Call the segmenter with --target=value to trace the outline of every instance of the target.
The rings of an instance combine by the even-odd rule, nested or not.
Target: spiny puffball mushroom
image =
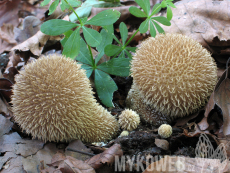
[[[156,111],[151,105],[152,104],[147,104],[145,103],[143,98],[142,98],[138,89],[135,85],[132,85],[132,87],[130,90],[126,99],[126,106],[131,109],[135,111],[136,113],[140,115],[140,117],[141,121],[149,123],[156,126],[160,126],[162,124],[169,124],[172,122],[172,118],[171,117],[161,113],[161,112]]]
[[[138,114],[134,111],[129,109],[124,109],[126,110],[122,111],[121,115],[119,117],[119,123],[121,127],[121,128],[126,130],[131,131],[135,129],[136,129],[140,122],[140,118]]]
[[[121,132],[123,133],[120,134],[120,137],[128,136],[129,134],[129,132],[125,130]]]
[[[151,37],[143,42],[133,58],[131,65],[131,74],[133,78],[133,82],[139,90],[146,104],[151,104],[155,110],[167,115],[174,117],[182,117],[194,112],[204,105],[213,90],[217,80],[217,68],[215,63],[209,52],[200,44],[194,40],[186,36],[179,34],[158,34],[155,38]]]
[[[162,124],[158,129],[158,134],[163,138],[167,138],[171,136],[172,132],[172,127],[170,125],[166,124]]]
[[[20,126],[24,130],[35,138],[41,139],[45,141],[69,141],[75,139],[79,139],[85,142],[96,142],[108,140],[118,131],[119,127],[118,121],[105,109],[97,103],[92,91],[89,80],[86,75],[85,70],[81,69],[81,66],[74,61],[61,55],[55,54],[41,57],[37,60],[25,66],[25,70],[20,72],[15,78],[16,83],[13,87],[13,94],[12,98],[13,110],[15,116],[15,120]]]

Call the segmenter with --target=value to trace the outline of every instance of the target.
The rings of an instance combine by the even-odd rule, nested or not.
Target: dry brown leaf
[[[103,164],[113,164],[115,160],[115,156],[122,156],[123,154],[123,150],[122,152],[120,144],[115,144],[109,148],[102,153],[94,156],[91,158],[85,161],[85,163],[89,164],[89,165],[95,169],[97,169],[103,166]]]
[[[46,164],[50,163],[50,161],[53,156],[58,150],[55,143],[48,143],[50,144],[46,144],[44,148],[39,150],[38,152],[32,154],[27,157],[20,156],[20,154],[18,155],[15,154],[13,150],[13,152],[4,152],[6,153],[2,156],[0,156],[0,167],[1,173],[16,173],[21,172],[40,173],[40,169],[42,165],[41,165],[40,161],[43,161],[44,163],[45,168],[47,167]],[[23,144],[23,141],[20,142],[18,142]],[[57,173],[59,172],[54,172]]]
[[[202,109],[197,112],[188,116],[187,116],[177,119],[176,124],[173,126],[177,127],[180,127],[185,125],[191,120],[197,117],[198,117],[202,110]]]
[[[157,139],[156,137],[155,142],[156,146],[163,149],[164,150],[168,150],[169,148],[169,142],[167,140],[161,139]]]
[[[16,158],[17,156],[15,153],[11,152],[7,152],[2,156],[0,156],[0,171],[2,169],[3,165],[6,165],[6,162],[13,158]]]
[[[142,173],[165,173],[172,172],[177,173],[175,172],[192,173],[197,172],[207,173],[211,173],[216,172],[223,173],[227,166],[228,166],[226,162],[225,163],[221,163],[220,160],[216,159],[200,158],[176,157],[178,156],[165,156],[165,157],[161,159],[158,161],[154,162],[148,166],[148,168]]]
[[[22,164],[22,158],[23,158],[22,156],[10,155],[11,156],[7,155],[9,160],[5,163],[2,170],[1,169],[1,173],[25,173],[25,171]],[[5,153],[4,157],[6,155]]]
[[[6,68],[5,73],[9,73],[9,68],[12,67],[16,67],[17,66],[20,61],[21,63],[20,55],[15,53],[14,51],[13,51],[9,53],[10,57],[9,56],[9,61]]]
[[[215,105],[214,98],[214,91],[210,97],[205,109],[204,117],[198,124],[200,129],[202,130],[206,130],[209,126],[208,122],[207,121],[208,116],[211,111],[212,110],[213,110]]]
[[[36,173],[40,173],[40,170],[42,169],[41,160],[43,163],[44,167],[43,169],[48,167],[47,164],[49,164],[53,156],[59,151],[61,151],[61,150],[57,148],[55,143],[47,143],[49,144],[45,144],[44,148],[41,149],[35,154],[31,157],[23,157],[22,161],[23,167],[26,172]]]
[[[12,117],[12,113],[13,114],[10,109],[9,107],[10,107],[6,101],[4,99],[4,102],[1,98],[0,101],[0,113],[1,113],[7,116],[8,117]]]
[[[15,78],[14,78],[16,74],[18,74],[19,73],[17,69],[15,67],[11,67],[8,69],[8,73],[4,73],[3,76],[5,78],[9,80],[13,83],[15,83],[15,79],[14,81]]]
[[[32,16],[28,16],[24,18],[23,23],[23,28],[22,30],[18,28],[15,27],[14,30],[14,36],[15,40],[19,43],[21,43],[34,35],[40,30],[40,26],[41,22],[37,17]]]
[[[13,126],[13,122],[11,122],[11,121],[0,114],[0,140],[2,136],[10,131],[12,126]]]
[[[38,150],[42,149],[44,144],[42,141],[36,140],[32,140],[22,139],[17,132],[13,132],[15,133],[7,134],[6,134],[1,137],[0,138],[0,151],[3,152],[13,152],[16,154],[22,155],[22,156],[26,157],[30,155],[35,154]]]
[[[16,46],[11,49],[13,51],[19,50],[20,51],[26,51],[30,50],[34,55],[39,56],[41,55],[42,51],[44,46],[48,40],[61,40],[62,38],[62,36],[51,36],[43,34],[41,31],[38,31],[35,35],[31,37],[27,40]]]
[[[209,50],[214,53],[219,53],[214,51],[215,50],[210,47],[214,46],[221,50],[221,45],[222,46],[230,46],[230,42],[227,40],[230,40],[230,13],[229,6],[230,0],[217,1],[209,0],[185,0],[174,3],[177,8],[172,8],[173,17],[171,21],[171,26],[162,26],[166,33],[179,33],[190,37],[196,40]],[[229,52],[226,53],[229,54]]]
[[[94,153],[90,150],[92,149],[87,148],[81,141],[82,140],[75,140],[71,142],[70,142],[68,146],[67,146],[65,150],[65,154],[72,157],[77,158],[80,160],[83,160],[84,161],[90,158],[91,157],[93,157],[86,154],[82,154],[76,151],[79,151],[89,153]]]
[[[10,24],[5,24],[5,23],[1,26],[0,31],[0,38],[5,41],[9,43],[9,44],[13,44],[13,45],[17,44],[16,40],[14,38],[14,30],[13,32],[14,28],[14,25]]]
[[[52,159],[51,164],[47,164],[51,167],[56,168],[54,172],[52,173],[56,172],[55,173],[59,171],[65,173],[95,173],[95,170],[90,166],[88,164],[81,160],[78,160],[70,156],[65,156],[65,154],[60,152],[58,152],[58,153],[54,155]],[[47,168],[45,169],[40,172],[45,173],[49,170],[47,169],[51,169],[52,168]],[[48,172],[51,173],[53,172]]]
[[[9,80],[5,78],[0,78],[0,92],[1,94],[7,102],[10,102],[11,100],[12,91],[11,91],[13,83]]]
[[[16,40],[14,38],[14,31],[13,33],[14,25],[12,24],[3,24],[0,29],[0,53],[4,52],[5,51],[10,51],[11,48],[17,44]]]
[[[15,26],[19,25],[18,24],[18,7],[21,1],[22,0],[4,0],[0,2],[0,26],[4,25],[2,24],[4,23],[8,23],[8,24],[10,23],[14,25]]]
[[[29,2],[32,6],[35,2],[38,2],[38,0],[28,0],[28,4]]]
[[[223,74],[219,81],[218,82],[215,88],[214,95],[214,100],[216,105],[217,105],[221,108],[223,115],[223,134],[225,135],[229,135],[230,133],[230,66]]]
[[[220,78],[223,74],[225,70],[225,69],[218,68],[217,71],[217,77]]]

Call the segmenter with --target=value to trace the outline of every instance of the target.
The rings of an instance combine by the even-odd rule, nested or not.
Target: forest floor
[[[173,11],[172,25],[163,27],[166,33],[178,33],[192,37],[211,53],[218,67],[217,75],[219,80],[215,89],[206,105],[193,114],[173,121],[172,125],[173,133],[169,138],[163,139],[158,134],[158,127],[143,122],[127,136],[118,136],[122,131],[112,140],[107,143],[84,143],[79,140],[74,140],[69,143],[63,142],[45,142],[35,139],[20,129],[19,125],[15,122],[11,104],[12,86],[15,82],[14,78],[25,65],[37,59],[42,55],[61,54],[62,48],[59,35],[52,41],[49,36],[40,33],[40,27],[43,22],[52,19],[68,17],[69,13],[56,10],[52,15],[48,16],[49,5],[41,7],[41,0],[1,0],[0,5],[0,89],[1,96],[0,103],[0,172],[7,173],[29,172],[33,173],[40,172],[58,172],[69,173],[80,172],[84,173],[143,172],[147,173],[168,172],[230,172],[230,165],[229,161],[230,153],[230,91],[230,72],[227,62],[230,56],[230,0],[221,1],[203,0],[182,0],[175,3],[176,7]],[[114,7],[107,6],[107,9],[117,9],[121,14],[120,19],[114,24],[115,36],[121,41],[119,24],[124,21],[128,29],[128,39],[137,30],[143,19],[134,17],[129,11],[129,6],[139,6],[132,0],[121,0],[119,4]],[[117,118],[126,107],[126,99],[133,82],[132,77],[119,77],[111,75],[119,89],[113,93],[114,108],[107,108]],[[147,32],[142,35],[139,31],[130,43],[131,47],[139,47],[143,40],[149,37],[151,33]],[[85,7],[85,11],[89,11],[88,17],[91,18],[102,10],[95,5]],[[160,0],[150,0],[151,7],[160,2]],[[165,16],[165,11],[161,10],[157,15]],[[99,31],[101,28],[90,27]],[[100,104],[100,102],[96,94],[95,96]]]

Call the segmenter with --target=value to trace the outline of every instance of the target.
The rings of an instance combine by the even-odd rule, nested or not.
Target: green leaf
[[[149,19],[147,19],[143,22],[142,22],[139,28],[140,33],[144,33],[147,32],[149,23]]]
[[[80,27],[78,28],[74,31],[66,42],[63,50],[63,55],[67,56],[65,57],[70,57],[71,59],[75,59],[75,57],[79,54],[80,48]]]
[[[163,29],[159,24],[152,20],[152,21],[154,24],[156,28],[159,33],[164,33],[164,30]]]
[[[122,40],[122,44],[125,45],[128,35],[128,31],[127,26],[123,23],[125,22],[121,22],[119,26],[119,28]]]
[[[153,22],[151,20],[150,25],[150,33],[152,37],[155,37],[156,36],[156,32]]]
[[[149,15],[150,7],[150,1],[148,0],[135,0],[138,5],[142,8],[147,15],[148,16]]]
[[[107,45],[104,50],[105,54],[108,56],[112,56],[119,52],[122,48],[116,45],[115,45],[109,44],[111,45]]]
[[[100,70],[96,69],[95,72],[95,81],[94,81],[96,89],[98,96],[102,102],[102,103],[108,107],[113,107],[112,98],[113,100],[113,93],[118,89],[116,84],[110,76],[110,75],[107,74]]]
[[[161,3],[161,7],[164,8],[168,5],[167,4],[166,1],[162,1]]]
[[[65,44],[68,39],[73,32],[74,31],[70,30],[64,33],[65,37],[65,38],[60,41],[63,47],[64,47]]]
[[[63,0],[61,0],[60,7],[63,12],[65,9],[69,9],[71,7]]]
[[[82,3],[81,7],[78,7],[75,11],[78,15],[80,18],[87,17],[90,15],[91,10],[93,6],[97,4],[101,4],[105,2],[102,1],[94,0],[87,0],[83,3]],[[73,13],[69,16],[71,22],[74,22],[78,20],[77,16]]]
[[[50,6],[49,8],[49,12],[48,15],[51,15],[56,9],[59,3],[59,0],[55,0]]]
[[[172,18],[173,14],[171,9],[168,5],[167,8],[167,19],[170,21]]]
[[[171,25],[170,21],[166,18],[162,16],[159,16],[155,17],[150,18],[154,20],[155,20],[164,25],[169,26]]]
[[[47,35],[51,35],[54,36],[59,35],[79,25],[68,21],[67,21],[59,19],[53,19],[48,21],[47,21],[42,24],[41,27],[41,32],[42,32]]]
[[[83,24],[83,25],[87,22],[88,18],[86,17],[82,18],[81,19],[81,20]]]
[[[159,4],[155,4],[153,8],[150,16],[154,16],[153,15],[158,13],[161,9],[161,5],[158,3]]]
[[[101,35],[97,31],[90,28],[88,28],[84,26],[82,27],[83,29],[83,34],[86,41],[91,47],[95,47],[99,45],[101,43],[102,39]]]
[[[119,45],[123,45],[121,43],[113,33],[113,35],[114,41],[115,39],[118,44],[119,42]]]
[[[130,59],[126,58],[114,58],[110,60],[101,64],[98,67],[97,65],[98,69],[100,69],[105,72],[113,75],[120,76],[124,77],[129,76],[130,72]]]
[[[130,51],[135,53],[137,48],[138,47],[126,47],[126,49]]]
[[[102,1],[114,3],[120,2],[120,0],[104,0]],[[98,0],[101,1],[103,0]]]
[[[67,0],[68,3],[73,7],[77,7],[82,4],[81,3],[80,1],[72,0]]]
[[[113,39],[113,35],[112,35],[114,31],[113,25],[110,25],[106,26],[106,29],[102,29],[100,33],[102,37],[102,41],[103,40],[97,47],[98,54],[95,60],[95,64],[99,63],[98,62],[105,53],[104,52],[105,47],[110,44],[112,44]]]
[[[138,8],[133,6],[132,5],[129,9],[129,12],[133,15],[137,17],[147,17],[147,15],[142,11]]]
[[[81,68],[85,70],[86,70],[86,76],[89,78],[91,75],[93,71],[93,67],[85,64],[83,64],[79,62],[77,63],[80,64],[81,64]]]
[[[132,56],[130,52],[125,49],[124,51],[127,55],[129,58],[130,59],[132,59]]]
[[[48,5],[51,0],[44,0],[41,4],[41,6],[43,6]]]
[[[88,24],[97,26],[101,26],[110,25],[114,23],[118,20],[120,16],[120,12],[116,11],[118,10],[108,9],[110,10],[105,10],[99,13],[88,21],[85,23]]]
[[[125,54],[125,48],[124,51],[123,49],[118,57],[119,58],[125,58],[126,57]],[[113,57],[113,59],[114,59],[114,58]]]
[[[81,62],[85,64],[87,64],[93,66],[93,61],[92,63],[91,55],[89,51],[88,47],[83,39],[81,37],[80,42],[80,51],[76,59],[76,60]]]
[[[171,2],[167,2],[168,5],[174,8],[176,8],[176,6]]]

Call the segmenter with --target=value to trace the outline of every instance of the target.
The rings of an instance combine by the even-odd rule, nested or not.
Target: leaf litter
[[[189,36],[195,39],[199,42],[211,52],[223,74],[222,74],[216,87],[205,108],[186,118],[177,120],[173,129],[174,134],[169,139],[161,140],[157,133],[157,128],[144,124],[126,137],[120,137],[109,143],[104,147],[99,147],[94,145],[86,147],[87,145],[78,140],[73,141],[70,143],[45,143],[35,139],[31,140],[31,137],[20,131],[17,125],[13,123],[12,114],[9,103],[11,93],[4,94],[4,92],[10,92],[11,86],[14,82],[14,76],[18,73],[18,69],[22,68],[25,63],[21,66],[20,63],[39,56],[49,51],[54,52],[60,51],[52,47],[56,47],[63,36],[50,36],[43,34],[40,30],[40,25],[45,20],[52,18],[56,18],[65,15],[59,9],[48,18],[44,18],[47,7],[40,8],[37,0],[24,1],[18,0],[13,2],[2,1],[0,9],[0,53],[10,55],[8,65],[0,68],[5,70],[0,80],[1,104],[0,111],[4,114],[0,116],[0,172],[7,172],[75,172],[79,171],[84,172],[94,172],[109,165],[113,165],[115,157],[120,157],[124,154],[130,155],[130,157],[140,154],[145,158],[141,161],[147,168],[156,165],[160,160],[156,161],[149,165],[147,161],[149,155],[169,155],[181,153],[185,156],[194,157],[192,153],[189,153],[190,147],[195,148],[201,133],[209,134],[212,145],[225,144],[228,157],[230,156],[230,146],[229,142],[230,126],[229,122],[230,110],[230,95],[229,66],[224,73],[222,72],[230,53],[229,34],[229,4],[230,0],[218,1],[204,0],[200,1],[196,0],[195,1],[183,0],[176,3],[177,8],[173,10],[172,26],[163,28],[166,32],[181,33]],[[117,78],[118,84],[118,90],[114,94],[114,101],[118,106],[111,110],[113,115],[118,115],[125,106],[124,102],[131,84],[129,79]],[[135,32],[140,19],[135,19],[128,11],[129,5],[137,5],[132,1],[128,2],[122,2],[124,5],[118,8],[122,15],[121,21],[129,25],[129,35]],[[204,167],[208,171],[214,171],[209,167],[210,163],[219,164],[218,160],[210,159],[206,158],[208,164],[199,165],[194,158],[184,157],[178,156],[186,160],[186,167],[193,167],[195,171],[201,171]],[[139,33],[131,44],[135,46],[148,36],[150,33],[141,34]],[[127,161],[125,170],[129,172],[131,168],[137,171],[138,167],[133,159]],[[92,7],[90,19],[105,8]],[[173,159],[173,156],[167,156],[164,158],[169,167],[168,157]],[[178,171],[181,165],[178,163],[174,168]],[[119,37],[119,28],[115,25],[117,31],[116,35]],[[143,172],[152,172],[147,169]],[[150,1],[154,4],[158,1]]]

